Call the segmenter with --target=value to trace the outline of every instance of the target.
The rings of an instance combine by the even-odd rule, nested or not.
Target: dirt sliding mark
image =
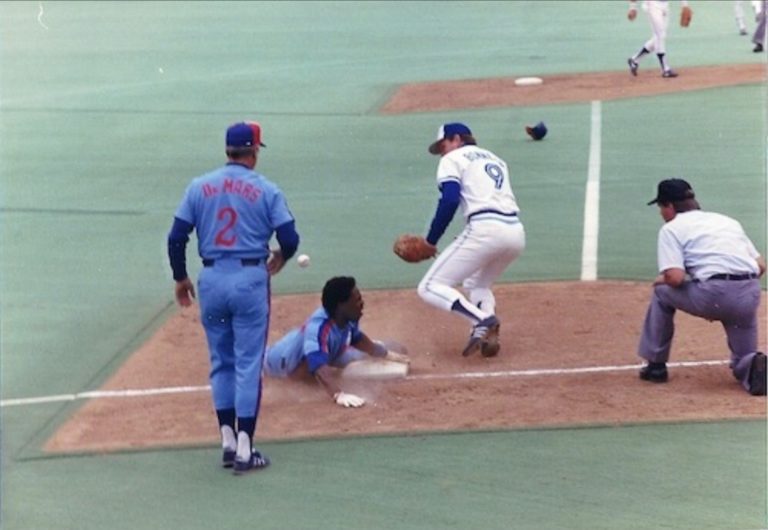
[[[766,79],[766,67],[765,63],[683,68],[679,70],[680,77],[672,79],[661,78],[657,68],[646,63],[646,70],[641,69],[637,77],[631,76],[628,71],[542,76],[543,84],[532,86],[518,86],[514,84],[515,78],[491,78],[417,83],[402,85],[380,109],[382,114],[393,114],[473,108],[521,106],[613,100],[745,84],[764,83]]]

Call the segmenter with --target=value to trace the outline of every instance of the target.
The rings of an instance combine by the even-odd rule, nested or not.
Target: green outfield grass
[[[528,238],[526,253],[503,277],[508,281],[578,280],[590,135],[590,103],[383,116],[375,110],[405,82],[626,69],[626,58],[651,34],[644,16],[629,24],[624,2],[0,2],[0,394],[3,400],[73,393],[97,388],[173,311],[173,289],[164,243],[174,210],[189,179],[223,163],[223,131],[234,120],[259,119],[267,143],[258,168],[284,189],[313,266],[303,271],[291,265],[273,281],[274,293],[316,292],[330,275],[352,273],[366,289],[414,287],[424,269],[396,262],[389,249],[398,232],[424,230],[436,206],[435,159],[425,152],[440,122],[466,120],[482,144],[508,159]],[[334,440],[268,445],[276,466],[267,472],[236,483],[213,467],[214,447],[43,459],[40,445],[80,404],[70,403],[1,408],[2,474],[0,524],[4,529],[199,528],[253,524],[261,528],[648,528],[752,530],[766,526],[765,422],[741,422]],[[656,210],[646,206],[659,179],[679,175],[691,180],[704,207],[738,217],[762,252],[766,246],[766,86],[750,85],[603,103],[599,262],[598,277],[648,280],[655,274],[655,236],[661,221]],[[694,22],[690,29],[670,28],[669,57],[682,76],[688,66],[765,62],[736,31],[732,1],[694,2]],[[551,129],[546,141],[533,143],[523,134],[523,125],[541,120]]]

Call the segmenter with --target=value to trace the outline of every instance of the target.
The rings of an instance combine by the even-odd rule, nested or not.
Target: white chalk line
[[[472,379],[493,378],[539,376],[566,375],[607,372],[616,372],[640,369],[644,364],[635,364],[631,365],[602,366],[560,369],[542,369],[487,372],[470,372],[454,374],[428,374],[408,376],[407,379],[414,380],[457,379]],[[678,367],[690,367],[711,366],[727,364],[728,361],[719,360],[717,361],[685,361],[681,362],[667,363],[667,366],[671,368]]]
[[[72,394],[66,394],[26,398],[8,399],[0,401],[0,408],[72,401],[87,399],[120,398],[141,397],[166,394],[179,394],[211,391],[210,385],[202,386],[188,386],[142,389],[89,391]],[[540,369],[482,372],[473,372],[438,374],[425,374],[406,376],[406,380],[490,379],[494,378],[569,375],[592,373],[617,372],[639,369],[643,364],[602,366],[556,369]],[[728,361],[719,360],[715,361],[687,361],[668,363],[668,367],[690,367],[713,366],[727,364]]]
[[[601,103],[598,99],[591,104],[591,125],[587,183],[585,196],[581,275],[581,281],[595,281],[597,277],[598,255],[600,186],[601,162]]]

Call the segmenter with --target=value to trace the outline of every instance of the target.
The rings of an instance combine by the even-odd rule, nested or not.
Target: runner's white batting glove
[[[407,364],[411,364],[411,359],[406,355],[396,352],[388,351],[384,358],[389,361],[397,362]]]
[[[365,400],[361,397],[348,393],[341,391],[334,394],[334,399],[337,404],[346,407],[351,407],[355,408],[363,406],[365,404]]]

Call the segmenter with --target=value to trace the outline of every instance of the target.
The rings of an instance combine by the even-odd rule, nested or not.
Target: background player
[[[662,77],[673,78],[678,76],[677,72],[670,68],[666,56],[666,39],[669,22],[669,0],[645,0],[642,5],[647,14],[652,29],[653,35],[636,54],[629,58],[628,62],[631,74],[636,76],[640,60],[649,53],[656,52],[662,71]],[[630,0],[628,19],[634,21],[637,14],[637,0]],[[681,0],[682,7],[688,7],[688,0]]]
[[[752,41],[755,45],[752,52],[759,53],[764,51],[766,33],[766,20],[768,16],[768,0],[762,0],[759,4],[756,15],[758,23],[754,34],[752,38]]]
[[[282,377],[294,373],[303,363],[339,405],[346,407],[360,407],[366,403],[362,397],[343,391],[333,380],[332,368],[343,368],[351,362],[364,359],[369,355],[398,362],[411,362],[404,352],[388,351],[385,343],[371,340],[359,327],[359,321],[363,314],[364,301],[353,277],[334,277],[327,281],[322,292],[322,306],[315,311],[301,327],[293,329],[267,350],[265,368],[267,376]]]
[[[745,14],[743,6],[743,0],[734,0],[734,16],[740,35],[744,36],[749,35],[745,21]],[[752,0],[750,3],[754,13],[755,22],[759,22],[759,18],[761,10],[761,5],[764,0]]]
[[[658,268],[660,273],[654,283],[654,292],[646,315],[638,352],[648,363],[640,372],[640,379],[663,384],[668,378],[666,363],[669,357],[674,330],[674,316],[677,309],[698,317],[721,322],[726,332],[728,346],[731,351],[731,367],[733,374],[747,391],[754,395],[766,395],[766,356],[758,351],[758,328],[757,313],[761,296],[760,278],[766,271],[766,262],[744,232],[740,223],[722,214],[702,211],[688,182],[681,179],[669,179],[658,183],[657,197],[647,204],[658,204],[660,213],[665,222],[658,234]]]
[[[189,185],[177,210],[168,239],[168,252],[176,285],[175,294],[180,306],[189,306],[196,293],[186,270],[185,250],[191,231],[196,228],[199,252],[204,266],[198,280],[200,299],[200,318],[206,334],[211,361],[210,382],[222,440],[224,467],[233,467],[236,474],[268,466],[269,460],[251,447],[260,406],[262,366],[269,318],[269,275],[278,273],[300,244],[294,220],[279,187],[254,171],[261,146],[261,127],[256,123],[238,123],[228,128],[226,135],[226,153],[229,161],[225,166],[195,179]],[[280,249],[270,252],[269,242],[275,231]]]
[[[480,349],[484,356],[497,355],[499,348],[498,336],[500,323],[497,317],[492,285],[504,271],[522,252],[525,246],[525,231],[518,216],[519,208],[511,187],[507,164],[492,152],[478,147],[470,129],[463,123],[447,123],[439,128],[436,141],[429,146],[429,153],[441,156],[437,170],[437,182],[441,195],[426,239],[429,244],[436,246],[460,204],[466,225],[463,231],[436,259],[418,285],[418,292],[423,300],[439,308],[455,312],[473,323],[469,341],[463,352],[465,357]],[[469,300],[453,286],[460,284],[469,291]]]

